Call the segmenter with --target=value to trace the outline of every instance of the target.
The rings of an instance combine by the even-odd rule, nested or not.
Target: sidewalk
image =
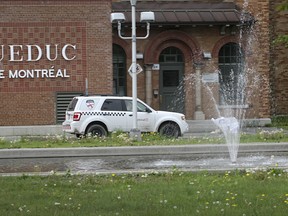
[[[4,137],[8,139],[14,139],[18,137],[29,136],[40,136],[59,135],[63,135],[62,125],[36,125],[32,126],[0,126],[0,137]],[[219,128],[210,120],[187,120],[189,127],[189,132],[184,137],[196,136],[206,134],[210,134]],[[250,129],[252,127],[254,128],[263,127],[266,125],[271,124],[271,120],[265,118],[263,119],[247,119],[243,120],[243,124],[246,128],[247,125]]]
[[[201,171],[218,172],[237,170],[249,169],[253,170],[274,168],[288,170],[288,143],[252,143],[250,144],[240,144],[239,148],[239,152],[236,163],[232,163],[229,157],[228,149],[226,145],[210,144],[174,146],[117,147],[60,148],[30,149],[4,149],[0,150],[0,176],[39,175],[50,175],[56,173],[61,175],[68,172],[72,174],[94,174],[98,175],[105,174],[121,174],[161,172],[168,172],[174,169],[181,171],[197,172]]]
[[[174,155],[197,154],[218,154],[228,152],[226,144],[193,144],[189,145],[184,145],[162,146],[153,146],[109,147],[86,147],[64,148],[40,148],[8,149],[0,149],[0,159],[5,159],[30,158],[45,158],[68,157],[83,157],[114,156],[132,156],[155,155]],[[239,144],[239,153],[245,153],[278,152],[288,152],[288,143],[249,143],[245,144]]]

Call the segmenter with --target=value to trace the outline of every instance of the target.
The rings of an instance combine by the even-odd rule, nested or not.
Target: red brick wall
[[[288,47],[286,47],[280,43],[275,43],[271,48],[271,56],[272,61],[271,68],[271,75],[272,89],[271,93],[272,99],[272,115],[288,115],[288,63],[287,59]],[[287,26],[288,18],[288,11],[278,11],[277,8],[280,4],[284,2],[283,0],[276,0],[271,2],[270,9],[270,14],[271,24],[270,28],[271,32],[271,43],[281,35],[288,35],[288,24]]]
[[[253,57],[250,62],[250,65],[254,66],[255,70],[258,73],[260,81],[258,86],[259,88],[259,99],[257,99],[259,103],[259,113],[255,113],[260,117],[270,117],[271,113],[270,80],[270,72],[269,67],[270,63],[270,33],[269,28],[270,24],[269,15],[269,5],[271,1],[267,0],[253,0],[248,3],[252,5],[248,8],[253,14],[256,19],[255,29],[253,33],[255,34],[254,39],[253,53],[252,54]]]
[[[4,48],[0,47],[0,69],[2,73],[0,80],[0,125],[29,125],[52,124],[56,124],[55,98],[56,92],[85,92],[85,78],[88,77],[89,87],[89,93],[95,93],[99,94],[112,92],[112,46],[110,16],[111,0],[87,0],[79,1],[73,0],[29,1],[12,1],[1,1],[0,41]],[[68,77],[50,77],[18,78],[9,78],[9,71],[22,70],[38,70],[36,69],[44,70],[55,69],[54,76],[60,68],[63,74],[65,69]],[[37,61],[27,61],[28,57],[28,49],[26,45],[38,45],[43,51],[43,56]],[[58,44],[58,58],[54,61],[49,61],[45,55],[45,45],[51,45],[51,60],[55,57],[55,44]],[[23,45],[22,50],[17,47],[15,49],[15,59],[21,59],[22,56],[24,61],[11,61],[11,59],[8,45]],[[67,44],[76,45],[76,50],[71,47],[67,48],[67,58],[77,57],[71,61],[65,60],[61,54],[61,49]],[[38,55],[38,51],[34,46],[31,58],[36,59]],[[19,56],[17,53],[19,49]]]
[[[54,115],[55,117],[55,108],[54,104],[55,100],[55,95],[51,92],[47,91],[33,92],[26,91],[28,92],[11,92],[1,93],[1,102],[0,106],[1,114],[0,113],[1,121],[1,125],[10,125],[8,126],[17,125],[38,125],[55,124]]]
[[[56,92],[85,92],[85,78],[88,78],[90,94],[112,94],[112,32],[110,20],[111,0],[52,0],[48,1],[16,0],[2,0],[0,7],[1,12],[0,31],[0,45],[5,45],[3,59],[0,63],[0,70],[4,71],[0,78],[0,125],[17,125],[56,124],[55,98]],[[234,0],[240,8],[247,7],[247,11],[251,12],[257,21],[253,33],[253,43],[246,41],[247,58],[248,66],[257,72],[259,83],[254,87],[257,91],[251,96],[251,108],[247,110],[247,117],[254,118],[268,117],[272,114],[287,114],[288,83],[287,72],[287,49],[280,45],[271,48],[271,42],[276,35],[287,32],[287,13],[276,12],[275,8],[282,0],[273,1],[269,0]],[[150,37],[146,40],[137,40],[137,50],[145,55],[143,60],[138,61],[142,65],[149,63],[157,63],[159,55],[165,46],[176,46],[182,50],[185,58],[185,76],[193,75],[195,71],[193,64],[198,58],[199,50],[212,52],[212,60],[202,68],[202,72],[212,72],[217,70],[217,54],[223,43],[239,40],[239,35],[231,36],[220,36],[218,26],[211,27],[207,31],[207,27],[185,28],[179,29],[172,34],[168,33],[162,28],[152,28]],[[76,44],[76,51],[70,49],[68,56],[76,55],[75,60],[67,61],[60,56],[53,62],[44,57],[35,62],[9,62],[9,52],[7,45],[29,45],[39,45],[43,50],[46,44],[59,44],[59,49],[66,44]],[[69,77],[63,78],[28,78],[8,79],[8,70],[52,69],[66,69]],[[186,114],[189,119],[193,119],[195,108],[195,83],[189,81],[185,82],[186,90]],[[127,68],[131,63],[131,48],[130,41],[123,41],[114,33],[113,41],[119,44],[125,49],[127,56]],[[212,117],[216,111],[211,108],[207,92],[203,91],[203,107],[207,118]],[[145,100],[145,72],[138,75],[138,97]],[[153,71],[153,89],[159,87],[159,75],[158,71]],[[127,84],[128,95],[131,95],[131,79],[128,75]],[[159,99],[153,98],[152,104],[154,108],[159,108]],[[27,47],[23,46],[23,52],[23,59],[27,59]],[[217,85],[212,85],[213,91],[217,93]],[[152,58],[153,62],[146,62],[147,58]],[[0,47],[0,60],[2,56],[2,48]],[[271,100],[273,105],[273,109],[271,112]],[[37,57],[37,51],[32,55]],[[153,46],[158,43],[158,47]]]
[[[211,27],[205,26],[202,27],[198,26],[194,28],[190,27],[182,27],[173,30],[169,29],[152,27],[151,36],[146,40],[141,40],[137,41],[137,51],[144,53],[144,61],[139,61],[140,64],[145,64],[158,63],[158,59],[161,52],[164,48],[171,46],[175,46],[182,51],[185,59],[185,74],[186,78],[190,76],[191,80],[187,79],[185,86],[186,91],[185,104],[186,115],[188,119],[193,119],[195,110],[195,80],[192,79],[195,74],[195,70],[192,64],[200,60],[202,51],[208,51],[212,52],[212,60],[203,62],[202,73],[215,72],[218,68],[218,54],[221,47],[228,42],[240,42],[245,53],[247,66],[247,72],[250,80],[247,87],[248,95],[247,101],[249,108],[245,110],[246,114],[246,118],[260,118],[269,117],[271,113],[271,107],[270,70],[269,65],[271,64],[270,53],[270,33],[269,28],[270,24],[269,9],[271,1],[267,0],[236,0],[235,3],[246,12],[251,13],[257,21],[253,26],[253,28],[244,30],[240,35],[239,28],[236,35],[225,34],[224,36],[219,34],[220,26],[215,26]],[[216,113],[215,105],[207,89],[202,88],[202,107],[207,119],[215,117]],[[138,97],[145,98],[145,77],[143,73],[138,76]],[[159,73],[154,70],[153,75],[152,89],[159,89]],[[131,64],[129,55],[131,50],[130,41],[127,45],[123,46],[127,54],[127,66]],[[218,85],[212,85],[211,87],[217,102],[218,100]],[[152,105],[155,108],[159,108],[159,98],[153,98]],[[128,94],[131,94],[131,80],[128,78],[127,84]],[[121,45],[116,32],[112,40]],[[219,110],[223,113],[227,112],[224,108]],[[206,2],[217,2],[211,0]]]

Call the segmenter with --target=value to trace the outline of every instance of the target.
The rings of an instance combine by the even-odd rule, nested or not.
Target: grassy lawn
[[[221,136],[215,137],[211,136],[203,137],[194,137],[182,139],[175,139],[163,137],[156,133],[142,134],[142,141],[137,141],[129,139],[129,134],[126,133],[116,132],[105,138],[87,138],[77,139],[73,137],[69,138],[65,136],[51,136],[34,138],[28,137],[23,137],[19,140],[10,141],[0,138],[0,149],[15,148],[54,148],[77,147],[100,147],[123,146],[140,146],[163,145],[173,145],[196,144],[221,144],[225,143],[225,139]],[[268,131],[262,130],[255,134],[241,134],[240,143],[266,142],[288,142],[288,137],[281,128],[273,131]]]
[[[77,175],[73,176],[68,173],[64,175],[36,176],[0,177],[0,215],[10,216],[25,215],[45,216],[58,215],[81,215],[85,216],[110,215],[143,215],[147,216],[192,215],[214,215],[247,215],[276,216],[287,215],[288,203],[288,173],[280,170],[273,169],[265,171],[240,171],[221,173],[183,173],[175,170],[165,173],[155,173],[120,175]]]
[[[243,216],[281,216],[287,215],[288,203],[288,172],[276,168],[265,170],[238,170],[218,173],[212,172],[184,173],[174,169],[164,173],[119,174],[95,175],[73,175],[68,171],[63,175],[52,174],[47,176],[0,176],[0,215],[7,216],[27,215],[40,216],[64,216],[69,215],[86,216],[109,215],[142,216],[187,216],[195,215],[206,216],[230,215]],[[85,146],[89,147],[112,146],[174,145],[210,143],[225,143],[224,139],[207,137],[184,139],[170,139],[162,137],[154,133],[143,135],[141,143],[130,140],[128,134],[117,132],[104,139],[96,138],[76,139],[63,136],[32,138],[23,137],[17,141],[7,141],[0,138],[0,148],[23,148],[78,147]],[[252,135],[246,134],[241,134],[241,143],[250,142],[288,142],[287,136],[282,130],[268,131],[262,131]]]
[[[76,139],[75,137],[59,136],[51,136],[34,138],[28,137],[23,137],[19,140],[8,141],[0,137],[0,149],[15,148],[54,148],[77,147],[100,147],[123,146],[140,146],[163,145],[174,145],[197,144],[221,144],[225,143],[225,139],[218,134],[218,136],[194,137],[182,139],[171,139],[159,136],[159,133],[150,133],[142,134],[142,141],[138,142],[130,139],[129,134],[118,131],[111,134],[105,138],[94,138]],[[288,138],[286,130],[288,130],[288,116],[279,116],[272,118],[272,124],[268,126],[280,129],[266,130],[259,128],[258,132],[254,134],[250,134],[242,133],[240,137],[240,143],[267,142],[288,142]]]

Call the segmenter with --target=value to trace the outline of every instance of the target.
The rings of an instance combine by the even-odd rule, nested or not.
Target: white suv
[[[132,97],[110,96],[79,96],[73,98],[68,107],[66,113],[66,117],[63,123],[63,131],[74,134],[78,137],[82,135],[90,134],[94,136],[107,136],[108,132],[120,130],[126,132],[130,131],[132,128]],[[142,132],[159,132],[160,134],[172,137],[177,137],[188,131],[188,125],[183,114],[172,112],[160,111],[156,111],[140,100],[138,98],[137,105],[138,110],[137,113],[137,119],[138,129]]]

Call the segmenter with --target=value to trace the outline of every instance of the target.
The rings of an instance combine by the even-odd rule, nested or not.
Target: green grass
[[[8,141],[4,139],[0,140],[0,148],[51,148],[80,147],[103,147],[126,146],[138,146],[161,145],[176,145],[189,144],[213,142],[221,143],[223,139],[214,139],[209,141],[209,138],[205,138],[197,139],[199,138],[185,139],[176,139],[168,138],[161,136],[157,133],[142,134],[142,141],[136,141],[130,138],[128,133],[117,132],[111,134],[107,137],[103,138],[92,138],[92,137],[77,139],[73,137],[69,138],[65,136],[57,136],[37,137],[39,138],[31,137],[23,137],[19,140]]]
[[[103,215],[135,215],[139,216],[144,215],[154,216],[185,215],[214,215],[247,215],[276,216],[287,215],[288,201],[288,173],[275,169],[266,171],[238,171],[222,173],[183,173],[176,170],[165,173],[150,173],[122,175],[79,175],[73,176],[68,173],[66,175],[36,176],[0,177],[0,215],[6,216],[29,215],[41,216],[74,215],[92,216]]]
[[[64,175],[36,176],[0,177],[0,215],[6,216],[29,215],[42,216],[75,215],[79,216],[100,215],[132,215],[166,216],[173,215],[182,216],[199,215],[204,216],[231,215],[242,216],[246,215],[277,216],[287,215],[288,199],[288,173],[276,168],[265,171],[240,170],[222,173],[209,173],[205,172],[195,173],[183,173],[175,170],[165,173],[153,173],[112,175],[71,175],[69,171]],[[0,148],[17,148],[78,147],[85,146],[89,147],[114,146],[173,145],[210,143],[224,143],[224,139],[207,137],[186,139],[170,139],[162,137],[154,133],[143,135],[141,143],[129,139],[128,134],[117,132],[104,139],[95,138],[79,139],[70,139],[64,136],[33,138],[23,137],[17,141],[6,141],[0,138]],[[287,135],[280,129],[270,131],[262,130],[253,135],[241,134],[241,143],[250,142],[288,142]],[[284,124],[282,120],[276,123],[272,121],[274,127]]]
[[[158,133],[150,133],[142,134],[142,141],[138,142],[130,139],[129,134],[118,131],[110,135],[110,136],[103,139],[99,138],[87,138],[83,139],[69,138],[66,136],[51,136],[34,138],[28,137],[22,137],[20,140],[8,141],[0,137],[0,149],[15,148],[54,148],[77,147],[101,147],[124,146],[140,146],[163,145],[174,145],[197,144],[221,144],[225,143],[224,138],[218,137],[209,136],[203,137],[192,137],[188,139],[170,139],[165,137],[161,137]],[[280,129],[268,130],[264,130],[260,128],[256,134],[248,134],[242,133],[240,139],[240,143],[267,142],[288,142],[288,138],[287,134],[284,130],[288,130],[288,116],[276,116],[272,118],[272,122],[271,127],[279,128]]]
[[[275,127],[279,127],[284,129],[288,129],[288,116],[286,115],[282,115],[278,116],[274,116],[271,120],[272,120],[272,124],[271,126]]]
[[[202,144],[221,144],[225,143],[225,139],[221,136],[215,137],[208,136],[198,137],[194,137],[182,139],[176,139],[168,138],[161,136],[157,133],[152,133],[142,134],[142,141],[137,141],[130,139],[128,133],[116,132],[105,138],[88,138],[76,139],[75,137],[69,138],[65,136],[57,136],[37,137],[39,138],[31,137],[23,137],[19,140],[8,141],[0,137],[0,149],[15,148],[54,148],[77,147],[102,147],[125,146],[136,146],[169,145]],[[259,130],[259,132],[255,134],[241,134],[240,141],[242,143],[265,142],[288,142],[288,137],[286,133],[281,129],[276,129],[272,131]]]

